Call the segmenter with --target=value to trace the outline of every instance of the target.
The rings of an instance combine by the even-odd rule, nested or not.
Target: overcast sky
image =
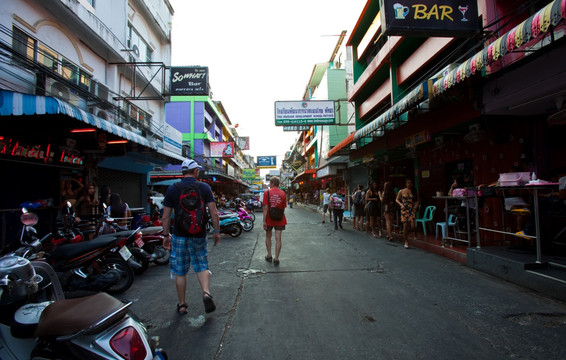
[[[209,81],[213,100],[221,101],[232,123],[239,125],[237,129],[240,136],[250,136],[250,150],[244,152],[253,156],[277,155],[278,168],[284,156],[299,135],[295,132],[285,132],[274,124],[274,101],[301,100],[315,63],[328,62],[342,29],[348,31],[347,39],[367,0],[285,0],[281,1],[259,0],[209,0],[205,1],[169,0],[174,9],[172,40],[172,66],[209,66]]]

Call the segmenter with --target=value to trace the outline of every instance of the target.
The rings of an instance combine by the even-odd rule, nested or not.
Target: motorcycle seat
[[[80,298],[59,300],[46,307],[42,313],[34,335],[38,337],[53,336],[65,336],[74,334],[82,330],[89,329],[102,320],[112,315],[107,321],[113,322],[116,319],[122,318],[127,312],[129,304],[125,304],[119,300],[103,292],[94,295]]]
[[[152,235],[160,233],[163,231],[163,227],[161,226],[151,226],[153,227],[141,228],[140,230],[143,236],[144,235]]]
[[[219,219],[221,220],[230,219],[228,218],[238,217],[238,215],[233,213],[231,214],[224,214],[220,215],[219,213]]]
[[[119,238],[130,235],[132,231],[128,231],[127,235],[125,231],[114,233],[101,235],[94,239],[77,243],[60,245],[52,253],[53,260],[57,261],[76,257],[91,251],[109,246]]]

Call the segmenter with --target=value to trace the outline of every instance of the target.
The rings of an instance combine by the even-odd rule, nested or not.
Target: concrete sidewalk
[[[294,206],[310,210],[311,211],[316,212],[320,214],[322,214],[322,207],[316,205],[310,204],[299,203],[295,203]],[[353,219],[353,215],[351,211],[345,209],[344,214],[344,220],[348,219],[351,220]]]

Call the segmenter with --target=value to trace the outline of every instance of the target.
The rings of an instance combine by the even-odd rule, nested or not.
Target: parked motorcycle
[[[145,272],[149,266],[151,259],[151,255],[144,248],[143,232],[141,236],[129,239],[126,245],[132,256],[127,261],[134,271],[134,273],[139,275]],[[97,235],[119,233],[126,230],[118,223],[117,219],[110,217],[108,213],[105,211],[97,228]],[[106,211],[106,206],[103,207]],[[158,239],[155,239],[156,242]]]
[[[132,303],[124,303],[105,293],[101,293],[83,298],[66,300],[55,272],[47,263],[40,261],[31,262],[23,257],[8,255],[0,258],[0,360],[39,359],[166,359],[166,355],[161,349],[157,349],[159,337],[149,338],[146,328],[128,314],[128,309]]]
[[[40,259],[47,261],[56,271],[64,290],[69,294],[79,295],[85,292],[96,292],[105,291],[111,294],[119,294],[130,288],[134,279],[134,273],[127,261],[132,255],[125,244],[141,237],[141,233],[137,230],[123,231],[119,233],[103,235],[92,240],[71,244],[62,244],[49,253],[45,253],[41,250],[51,243],[52,235],[48,234],[40,240],[34,227],[38,220],[37,214],[28,212],[24,207],[21,219],[23,225],[19,242],[15,242],[18,248],[13,253],[31,260]]]
[[[227,234],[233,237],[237,237],[242,233],[243,229],[243,225],[239,218],[237,214],[232,212],[228,212],[224,213],[219,211],[220,227],[220,233]],[[209,215],[209,220],[207,224],[207,229],[209,233],[212,233],[213,229],[212,221]]]
[[[250,198],[250,199],[246,201],[246,208],[251,212],[255,212],[256,210],[260,210],[262,209],[262,205],[260,201],[259,200],[254,198]]]
[[[236,204],[235,211],[237,211],[240,218],[242,220],[246,218],[251,218],[252,222],[255,222],[255,215],[253,211],[247,209],[246,205],[241,199],[237,198],[236,200]]]
[[[236,213],[237,213],[239,218],[242,223],[243,230],[247,232],[251,231],[254,227],[255,215],[252,217],[243,207],[239,207],[236,209]]]
[[[164,236],[163,235],[163,226],[150,226],[152,227],[141,228],[142,238],[143,244],[142,249],[146,251],[149,255],[150,253],[149,261],[155,263],[159,265],[164,265],[169,263],[170,254],[170,250],[164,248],[163,245]]]

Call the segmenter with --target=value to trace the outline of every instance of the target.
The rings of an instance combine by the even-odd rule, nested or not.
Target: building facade
[[[23,202],[49,199],[44,207],[56,209],[66,197],[62,195],[66,183],[70,184],[73,194],[88,184],[107,185],[134,208],[146,208],[148,174],[154,167],[181,162],[181,133],[165,126],[165,103],[168,91],[167,71],[171,57],[171,25],[173,10],[168,0],[76,1],[63,0],[31,1],[8,0],[3,2],[3,10],[0,16],[0,44],[1,50],[0,78],[2,134],[2,148],[0,159],[3,169],[13,175],[2,179],[2,188],[9,189],[0,201],[2,209],[17,209]]]
[[[349,152],[350,168],[366,167],[370,178],[381,186],[387,181],[393,182],[396,188],[403,188],[406,178],[414,180],[422,204],[420,216],[427,205],[438,208],[433,222],[445,221],[444,200],[436,198],[438,194],[446,194],[456,179],[463,188],[496,183],[500,174],[515,171],[535,173],[538,178],[553,182],[566,173],[563,155],[566,149],[562,139],[566,125],[563,101],[566,90],[562,58],[566,44],[564,37],[566,6],[562,1],[532,1],[518,8],[514,1],[477,1],[477,11],[471,12],[476,1],[459,11],[454,7],[454,16],[477,24],[477,32],[462,34],[447,30],[434,32],[435,38],[422,32],[412,33],[409,26],[403,33],[387,33],[383,15],[388,9],[380,7],[390,2],[368,1],[348,41],[353,55],[354,85],[347,96],[356,107],[356,130],[352,137],[346,139],[331,150],[331,156],[345,150]],[[484,227],[497,231],[515,232],[513,217],[504,211],[501,199],[493,199],[480,203],[479,218]],[[560,247],[554,236],[565,224],[564,218],[548,216],[541,225],[543,250],[553,252]],[[520,239],[510,240],[495,232],[482,231],[480,237],[483,246],[518,243]],[[430,16],[439,15],[431,10]]]

